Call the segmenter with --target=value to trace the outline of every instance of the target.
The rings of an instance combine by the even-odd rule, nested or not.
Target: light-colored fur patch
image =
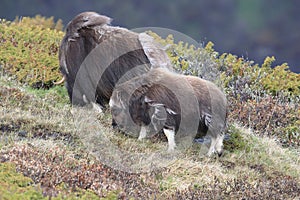
[[[141,129],[139,135],[138,140],[140,140],[144,139],[147,135],[147,130],[145,126],[141,126]]]

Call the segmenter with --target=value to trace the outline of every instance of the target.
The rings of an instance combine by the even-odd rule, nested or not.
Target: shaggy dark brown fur
[[[152,69],[146,74],[140,77],[137,77],[117,86],[111,98],[110,104],[113,118],[117,124],[130,129],[133,126],[147,126],[151,131],[158,132],[163,129],[173,130],[182,137],[189,135],[193,137],[203,136],[209,134],[216,144],[213,144],[212,151],[215,149],[218,153],[222,153],[222,148],[223,134],[225,130],[227,111],[227,104],[225,96],[217,86],[210,82],[197,77],[180,75],[163,69]],[[118,112],[113,111],[118,110]]]
[[[107,17],[94,12],[85,12],[76,16],[67,26],[65,35],[61,43],[59,55],[60,69],[66,81],[66,85],[70,99],[73,104],[83,105],[90,102],[96,102],[103,106],[109,99],[116,83],[122,78],[123,81],[145,73],[151,68],[159,65],[171,69],[169,60],[165,52],[154,42],[152,38],[144,33],[138,34],[123,28],[110,26],[111,19]]]

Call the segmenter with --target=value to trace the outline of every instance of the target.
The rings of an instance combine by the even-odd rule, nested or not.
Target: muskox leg
[[[174,130],[166,129],[164,128],[163,130],[165,135],[166,135],[168,142],[168,152],[172,152],[175,148],[176,145],[175,140],[175,132]]]
[[[147,134],[147,131],[145,126],[141,126],[141,129],[139,135],[138,140],[141,140],[145,138]]]
[[[217,137],[211,136],[211,142],[210,147],[208,151],[207,155],[210,156],[214,153],[217,153],[219,157],[220,156],[221,156],[223,152],[223,143],[224,135],[222,134],[218,134]]]
[[[211,142],[207,155],[209,158],[214,152],[215,154],[215,148],[217,141],[217,139],[213,136],[211,134]]]
[[[223,146],[224,134],[219,134],[217,137],[216,142],[215,149],[218,154],[218,156],[221,156],[223,153]]]

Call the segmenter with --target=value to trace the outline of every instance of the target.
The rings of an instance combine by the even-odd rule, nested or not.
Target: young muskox
[[[188,136],[194,139],[196,137],[207,135],[211,136],[211,144],[208,152],[208,156],[215,152],[221,155],[223,150],[223,134],[225,130],[227,111],[227,104],[226,97],[217,86],[210,82],[194,76],[179,75],[164,69],[156,68],[158,69],[151,69],[148,73],[125,82],[116,86],[109,103],[114,123],[127,131],[139,131],[139,139],[146,137],[149,132],[156,133],[162,130],[167,137],[169,146],[168,151],[173,150],[176,145],[175,140],[175,132],[177,141]]]
[[[75,17],[67,26],[65,35],[61,43],[59,53],[60,69],[64,78],[59,83],[66,81],[67,90],[72,104],[81,105],[92,102],[96,102],[103,107],[109,100],[115,85],[120,79],[128,80],[137,75],[143,74],[153,67],[161,66],[171,69],[171,65],[168,57],[164,50],[158,46],[150,36],[144,33],[138,34],[124,28],[110,26],[111,19],[107,17],[94,12],[83,12]]]

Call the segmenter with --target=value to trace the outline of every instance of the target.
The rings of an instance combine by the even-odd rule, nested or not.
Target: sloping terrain
[[[7,76],[2,74],[0,78],[0,97],[1,101],[0,110],[1,149],[0,156],[0,182],[2,190],[0,194],[4,197],[6,195],[21,196],[27,198],[37,194],[61,198],[71,198],[78,197],[88,199],[102,197],[112,198],[161,199],[186,199],[191,198],[214,199],[218,198],[277,199],[295,198],[300,197],[300,166],[299,151],[295,149],[282,148],[273,138],[255,136],[250,130],[233,125],[230,129],[232,135],[240,135],[239,139],[242,145],[226,151],[224,156],[220,158],[207,158],[199,156],[199,144],[194,145],[186,151],[185,155],[173,160],[169,165],[149,172],[135,174],[117,170],[102,163],[97,154],[93,154],[89,148],[81,141],[75,121],[74,113],[83,113],[86,118],[97,116],[105,132],[113,142],[121,148],[133,151],[145,151],[166,146],[166,142],[158,139],[141,142],[133,138],[124,135],[110,128],[110,116],[107,112],[99,116],[94,110],[86,108],[72,108],[68,103],[63,88],[54,88],[47,91],[33,90],[19,84]],[[7,181],[11,173],[15,173],[15,171],[30,179],[24,184],[22,180]],[[224,149],[231,147],[229,139]],[[9,190],[15,187],[22,188],[17,190]]]

